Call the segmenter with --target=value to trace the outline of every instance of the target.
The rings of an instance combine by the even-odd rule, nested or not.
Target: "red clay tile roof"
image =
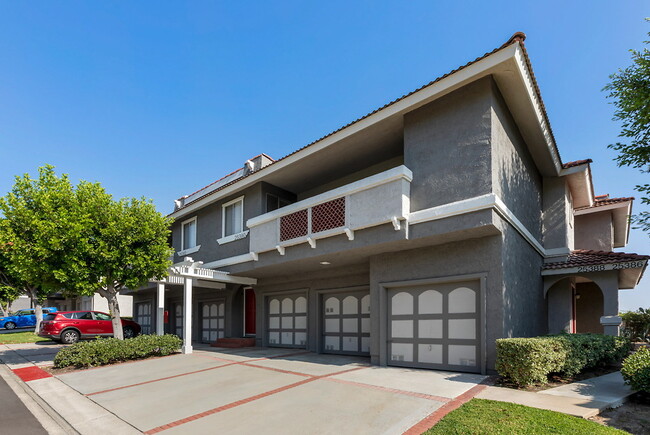
[[[188,206],[237,182],[253,174],[263,170],[327,138],[352,125],[357,123],[390,106],[444,79],[449,76],[466,68],[518,42],[524,55],[524,59],[530,73],[534,89],[537,96],[552,139],[555,151],[560,156],[548,116],[534,72],[526,49],[524,43],[526,36],[523,32],[516,32],[501,46],[457,68],[410,92],[347,124],[316,140],[273,162],[265,167],[247,174],[221,186],[185,204],[173,212],[177,212]]]
[[[629,253],[602,251],[585,250],[575,250],[571,252],[566,261],[549,263],[544,264],[543,269],[548,270],[571,268],[582,266],[608,264],[615,263],[650,259],[650,256],[646,255],[641,255],[634,253]]]
[[[594,161],[591,159],[584,159],[582,160],[578,160],[570,162],[565,163],[561,166],[565,169],[586,164],[590,164]]]
[[[591,206],[587,206],[578,208],[575,210],[582,210],[594,208],[620,203],[631,202],[636,198],[632,197],[609,198],[609,195],[602,195],[600,196],[595,196],[594,200],[594,204]]]
[[[625,202],[632,201],[636,198],[632,197],[631,197],[609,198],[609,196],[606,196],[608,197],[601,199],[597,199],[600,197],[595,197],[594,207],[597,207],[607,205]]]

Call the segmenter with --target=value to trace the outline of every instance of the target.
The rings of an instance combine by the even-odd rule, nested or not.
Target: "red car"
[[[45,316],[40,329],[39,336],[69,344],[75,343],[83,338],[106,337],[113,337],[113,330],[111,316],[103,312],[89,311],[63,311],[52,313]],[[136,336],[141,332],[141,328],[139,324],[131,320],[121,319],[124,338],[131,338]]]

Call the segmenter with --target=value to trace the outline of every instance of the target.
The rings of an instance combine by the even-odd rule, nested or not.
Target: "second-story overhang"
[[[630,218],[632,211],[633,197],[628,197],[624,198],[613,198],[600,201],[596,201],[590,206],[575,209],[574,216],[581,216],[596,213],[611,213],[612,217],[613,231],[614,235],[613,240],[613,246],[616,248],[624,247],[628,243],[630,231]]]
[[[545,176],[558,176],[562,168],[559,155],[540,93],[524,44],[525,35],[517,33],[504,45],[400,98],[399,98],[259,170],[231,182],[203,196],[196,198],[169,215],[177,219],[189,215],[198,209],[232,195],[260,181],[264,181],[290,191],[304,191],[311,187],[304,184],[311,182],[317,183],[323,174],[331,175],[343,170],[341,163],[342,157],[347,162],[364,162],[371,156],[379,162],[381,157],[390,158],[402,152],[400,148],[403,138],[403,116],[412,111],[482,78],[490,76],[494,79],[510,110],[541,174]]]
[[[576,208],[590,207],[594,205],[594,192],[591,168],[590,167],[591,159],[588,159],[580,161],[565,163],[559,175],[566,178],[573,200],[573,207]]]

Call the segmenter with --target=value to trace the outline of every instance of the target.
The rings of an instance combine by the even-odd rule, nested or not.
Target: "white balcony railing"
[[[354,240],[354,231],[391,222],[398,230],[400,226],[400,221],[408,216],[410,205],[410,183],[413,173],[403,165],[369,177],[248,220],[247,225],[250,229],[250,249],[253,254],[277,249],[283,255],[285,247],[302,243],[308,243],[315,248],[316,240],[341,234],[346,234],[350,240]]]

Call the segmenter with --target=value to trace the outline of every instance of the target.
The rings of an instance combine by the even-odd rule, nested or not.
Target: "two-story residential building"
[[[136,320],[155,331],[177,333],[184,337],[184,352],[192,352],[192,341],[210,343],[226,338],[252,338],[255,345],[300,348],[316,352],[369,356],[373,364],[480,372],[494,369],[496,338],[530,336],[562,331],[618,333],[618,290],[631,289],[638,283],[649,257],[611,252],[627,243],[632,198],[594,197],[590,160],[562,163],[524,44],[525,35],[518,33],[500,47],[308,145],[276,161],[264,154],[248,160],[241,169],[175,202],[171,240],[176,253],[169,278],[133,293]]]

